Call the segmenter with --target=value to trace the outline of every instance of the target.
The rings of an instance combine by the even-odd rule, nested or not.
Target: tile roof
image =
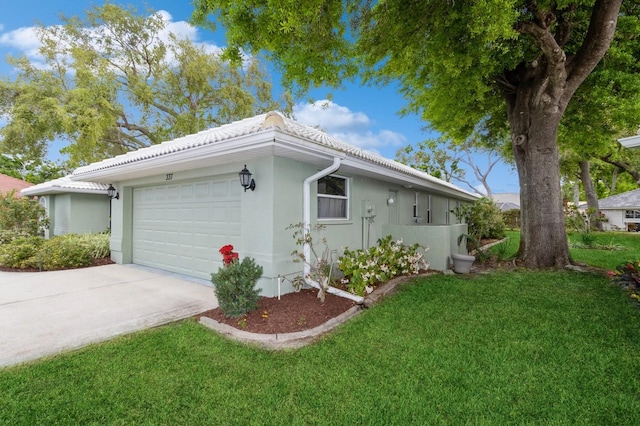
[[[342,152],[354,158],[368,162],[387,169],[420,179],[436,183],[477,199],[476,196],[448,182],[443,181],[416,169],[346,143],[318,129],[297,122],[284,116],[278,112],[270,112],[210,129],[144,148],[78,168],[70,175],[75,179],[82,179],[83,175],[136,163],[148,162],[153,159],[236,138],[256,134],[276,127],[283,133],[329,148]]]
[[[604,209],[627,208],[636,208],[640,207],[640,189],[630,191],[615,195],[599,200],[599,208]]]
[[[86,193],[107,194],[108,185],[100,183],[77,181],[73,181],[67,176],[53,180],[36,185],[35,185],[21,191],[22,195],[26,195],[30,196],[35,195],[42,195],[58,193],[67,193],[71,192],[76,193]]]
[[[7,193],[13,190],[20,194],[20,190],[33,186],[33,184],[4,174],[0,174],[0,193]]]

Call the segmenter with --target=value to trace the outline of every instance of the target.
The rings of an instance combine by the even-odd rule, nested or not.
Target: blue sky
[[[321,128],[346,142],[380,154],[385,157],[394,159],[398,149],[438,135],[424,131],[426,124],[415,116],[400,117],[397,112],[406,104],[392,87],[381,88],[360,86],[355,82],[340,90],[316,90],[296,105],[295,114],[298,121]],[[33,29],[37,22],[46,26],[60,24],[59,14],[84,16],[84,11],[101,2],[80,0],[60,1],[27,0],[4,4],[0,24],[0,78],[10,78],[13,69],[3,60],[9,53],[15,56],[26,55],[36,61],[38,44]],[[136,1],[114,1],[118,4],[133,4],[141,13],[147,6],[157,11],[166,11],[171,31],[185,35],[195,41],[223,48],[226,42],[222,30],[214,33],[205,29],[192,27],[186,23],[193,10],[189,0],[158,0]],[[494,193],[520,192],[516,172],[508,165],[500,164],[490,174],[489,183]],[[330,92],[332,96],[331,102],[323,107],[307,103],[309,98],[319,101],[325,100]],[[272,79],[277,88],[273,96],[279,96],[277,85],[279,77],[273,74]],[[56,148],[50,150],[50,158],[60,158]],[[473,173],[467,172],[468,180],[473,181]],[[482,165],[483,157],[478,157],[477,162]],[[458,183],[463,188],[469,190],[465,185]]]

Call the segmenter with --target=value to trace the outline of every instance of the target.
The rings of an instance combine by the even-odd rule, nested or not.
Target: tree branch
[[[609,47],[614,34],[621,5],[622,0],[596,0],[593,10],[588,30],[584,42],[568,65],[568,74],[566,90],[564,96],[567,102],[580,85],[592,71],[605,54]]]

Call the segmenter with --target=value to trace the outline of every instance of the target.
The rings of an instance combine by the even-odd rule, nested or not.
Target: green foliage
[[[64,169],[59,165],[53,162],[41,159],[26,159],[24,155],[20,154],[14,154],[10,156],[4,155],[0,155],[0,173],[30,182],[34,184],[38,184],[64,176],[66,174]]]
[[[506,227],[510,229],[516,229],[520,227],[520,209],[514,209],[512,210],[508,210],[502,212],[503,221]]]
[[[71,166],[98,160],[271,110],[290,111],[290,100],[277,101],[272,98],[272,86],[266,77],[264,68],[255,57],[245,59],[242,63],[232,64],[209,51],[207,47],[171,33],[164,16],[147,10],[140,14],[132,7],[122,7],[109,2],[89,9],[84,17],[62,17],[63,25],[42,27],[37,32],[40,44],[39,57],[44,64],[34,64],[26,58],[10,58],[9,62],[16,71],[14,79],[0,81],[0,113],[9,119],[0,131],[0,149],[13,154],[21,153],[32,159],[44,158],[49,141],[63,139],[71,141],[63,151],[69,154]]]
[[[40,249],[44,242],[44,238],[36,236],[29,236],[27,237],[19,237],[14,239],[9,243],[0,245],[0,265],[5,267],[14,268],[29,268],[38,267],[41,259]]]
[[[511,244],[511,240],[507,237],[502,241],[496,244],[489,248],[489,253],[495,256],[498,261],[504,261],[508,259],[512,256],[514,251]]]
[[[228,266],[220,267],[217,273],[212,274],[212,279],[215,289],[215,294],[218,300],[220,308],[225,315],[229,317],[239,317],[250,311],[257,309],[260,290],[255,288],[258,279],[262,276],[263,268],[255,263],[254,259],[246,257],[241,262],[235,261],[231,262]]]
[[[89,266],[96,259],[107,257],[110,252],[108,234],[69,234],[53,237],[47,240],[41,237],[17,237],[6,243],[0,245],[0,265],[13,268],[37,268],[43,270],[57,270]]]
[[[107,257],[110,255],[110,234],[106,232],[95,234],[74,234],[75,244],[83,248],[94,259],[99,259]]]
[[[39,261],[43,270],[57,270],[82,267],[91,265],[94,259],[92,251],[86,246],[81,243],[82,238],[75,234],[69,234],[58,236],[45,241],[41,246],[38,257],[30,259],[31,267],[38,267],[37,261]]]
[[[43,228],[48,227],[48,219],[46,219],[46,211],[35,199],[27,197],[21,197],[15,196],[15,192],[11,192],[4,194],[0,192],[0,230],[16,232],[17,233],[26,233],[29,235],[43,235]]]
[[[500,210],[494,202],[486,197],[483,197],[472,204],[463,205],[456,208],[452,211],[457,218],[467,224],[468,228],[468,235],[474,240],[478,242],[484,238],[503,238],[505,235],[505,226],[502,214]]]
[[[339,267],[345,276],[345,282],[349,291],[360,296],[372,290],[371,286],[387,281],[397,276],[412,274],[417,274],[421,271],[427,269],[429,265],[425,262],[420,246],[416,244],[409,246],[403,245],[401,241],[394,241],[390,235],[378,240],[377,245],[366,250],[359,249],[354,251],[346,249],[339,260]]]
[[[18,238],[24,237],[28,237],[30,236],[28,232],[21,230],[16,231],[14,230],[8,230],[0,229],[0,245],[9,243]]]

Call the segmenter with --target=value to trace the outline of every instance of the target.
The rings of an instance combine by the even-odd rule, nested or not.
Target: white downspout
[[[341,158],[335,157],[332,165],[325,169],[320,171],[304,180],[303,189],[303,228],[305,232],[311,229],[311,183],[338,170],[341,164]],[[326,292],[353,300],[358,303],[363,303],[364,299],[363,297],[329,286]],[[311,269],[310,263],[305,260],[303,270],[303,280],[309,285],[320,290],[321,287],[319,283],[309,278]],[[303,254],[305,259],[309,260],[311,256],[311,246],[307,243],[303,243]]]

